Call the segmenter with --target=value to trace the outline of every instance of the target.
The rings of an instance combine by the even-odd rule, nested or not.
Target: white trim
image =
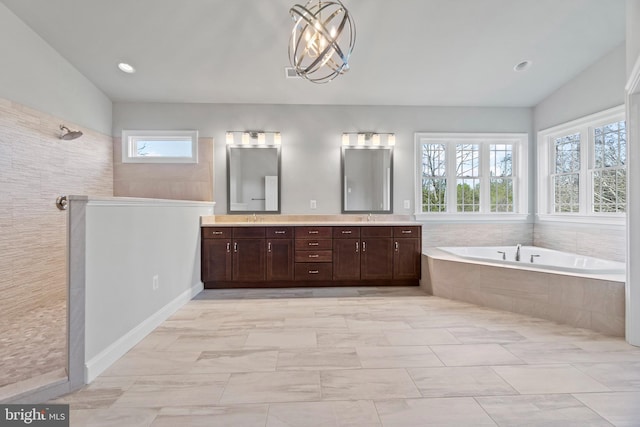
[[[91,359],[85,362],[85,371],[84,376],[86,385],[91,382],[131,349],[162,323],[169,317],[204,289],[202,282],[199,282],[184,292],[116,341]]]
[[[419,213],[414,215],[417,222],[432,223],[518,223],[528,223],[532,222],[532,216],[526,213],[497,213],[485,214],[473,212],[463,213],[453,213],[436,212],[432,213]]]
[[[603,224],[616,224],[624,222],[626,215],[609,216],[598,213],[591,213],[592,190],[590,182],[592,168],[590,162],[593,155],[592,151],[593,134],[592,129],[617,120],[625,120],[625,105],[621,105],[603,111],[579,118],[575,120],[539,131],[537,135],[537,211],[536,216],[540,222],[546,221],[590,223]],[[554,137],[567,135],[573,133],[580,133],[580,145],[586,144],[586,149],[581,148],[581,166],[579,177],[581,183],[587,183],[587,185],[580,185],[579,202],[579,213],[568,214],[551,212],[553,206],[551,184],[550,180],[551,174],[550,168],[553,148],[551,142]]]
[[[214,202],[193,201],[185,200],[161,199],[134,198],[126,197],[104,197],[82,196],[70,195],[67,200],[86,201],[89,206],[100,206],[123,207],[131,206],[174,207],[209,207],[214,208],[216,203]]]
[[[520,221],[528,217],[528,149],[529,135],[525,133],[469,133],[415,132],[414,137],[414,214],[416,218],[425,221],[433,220],[440,221],[444,218],[455,222],[459,221],[480,222],[509,220]],[[434,144],[442,143],[450,145],[475,141],[478,143],[489,142],[513,143],[513,154],[512,165],[513,169],[514,213],[469,212],[461,213],[454,211],[456,204],[455,182],[452,181],[452,177],[447,175],[447,212],[422,212],[422,167],[421,163],[422,157],[421,145],[425,139],[432,140]],[[489,152],[483,148],[486,144],[481,144],[481,150],[479,162],[481,184],[488,179],[489,166],[487,160],[481,157]],[[447,171],[455,169],[455,156],[451,155],[447,145],[446,162]],[[481,209],[487,209],[489,205],[488,201],[480,199]]]
[[[122,146],[122,163],[198,163],[198,130],[122,130],[122,136],[121,140]],[[191,140],[191,149],[192,155],[188,157],[142,156],[137,156],[133,154],[132,142],[140,138],[144,138],[165,139],[170,140],[179,138]]]
[[[631,72],[628,80],[625,86],[626,95],[627,99],[640,87],[640,55],[636,60]]]

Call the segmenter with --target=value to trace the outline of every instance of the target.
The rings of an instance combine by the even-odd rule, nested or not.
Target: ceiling
[[[465,106],[533,106],[625,40],[625,0],[342,0],[356,21],[357,37],[348,73],[320,86],[301,79],[285,79],[284,67],[289,65],[287,50],[292,21],[288,12],[296,0],[0,0],[115,102],[165,102]],[[121,73],[115,65],[123,61],[131,63],[138,71],[132,75]],[[515,73],[512,66],[523,60],[533,60],[533,66],[525,72]]]

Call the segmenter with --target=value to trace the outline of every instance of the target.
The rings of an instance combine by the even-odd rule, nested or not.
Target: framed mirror
[[[280,165],[280,145],[273,146],[239,145],[227,145],[227,212],[231,214],[236,213],[280,213],[280,184],[281,180]]]
[[[341,158],[342,192],[342,213],[393,213],[393,148],[385,146],[359,146],[355,147],[343,146]]]

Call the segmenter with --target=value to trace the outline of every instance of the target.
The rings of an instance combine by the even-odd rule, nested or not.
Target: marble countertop
[[[276,216],[268,215],[257,215],[256,217],[244,215],[236,215],[232,216],[227,215],[217,218],[214,216],[202,216],[199,224],[203,227],[225,227],[244,226],[255,227],[278,226],[420,226],[421,224],[403,216],[389,216],[373,215],[369,221],[367,216],[345,215],[320,215],[316,216],[296,215],[280,215]]]

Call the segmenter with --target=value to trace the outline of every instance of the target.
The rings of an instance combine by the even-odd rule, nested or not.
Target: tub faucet
[[[520,256],[521,244],[518,243],[516,247],[515,260],[516,261],[520,261]]]

